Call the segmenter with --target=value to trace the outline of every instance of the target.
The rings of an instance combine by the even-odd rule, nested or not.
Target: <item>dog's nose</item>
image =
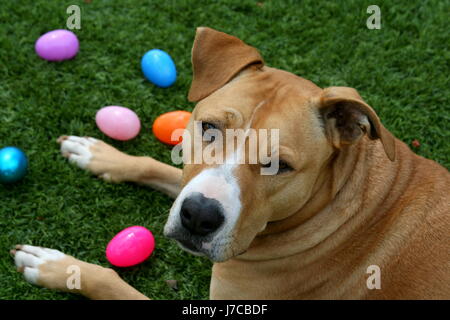
[[[204,236],[217,230],[222,225],[224,218],[222,205],[217,200],[205,197],[200,193],[195,193],[183,200],[180,212],[180,216],[183,227],[187,229],[191,234]]]

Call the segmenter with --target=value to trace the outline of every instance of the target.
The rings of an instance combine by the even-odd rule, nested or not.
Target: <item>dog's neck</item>
[[[379,142],[363,138],[360,142],[340,152],[331,158],[319,176],[313,190],[311,198],[298,212],[283,220],[271,223],[255,238],[247,252],[235,258],[245,260],[262,260],[280,258],[303,252],[320,245],[325,252],[335,249],[351,238],[356,230],[363,230],[367,228],[383,215],[383,212],[379,212],[383,202],[389,194],[389,175],[398,163],[391,162],[385,155]],[[371,181],[385,178],[384,187],[380,190],[376,190],[370,187],[379,185]],[[371,204],[364,203],[364,199],[371,199]],[[270,257],[266,256],[266,252],[271,252]],[[277,251],[277,257],[272,256]],[[379,172],[385,172],[384,176]]]

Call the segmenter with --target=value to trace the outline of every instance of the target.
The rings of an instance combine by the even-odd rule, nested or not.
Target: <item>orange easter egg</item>
[[[152,129],[154,134],[161,142],[172,145],[175,145],[182,141],[182,138],[176,141],[172,141],[171,137],[173,132],[177,129],[185,129],[190,119],[191,113],[186,111],[171,111],[173,112],[168,112],[161,115],[155,119]]]

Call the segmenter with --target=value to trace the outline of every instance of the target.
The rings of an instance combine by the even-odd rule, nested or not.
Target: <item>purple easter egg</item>
[[[67,60],[72,58],[78,53],[79,47],[79,42],[77,36],[72,32],[67,30],[59,29],[48,32],[43,35],[36,41],[35,46],[35,50],[38,55],[43,59],[50,61],[58,61]]]

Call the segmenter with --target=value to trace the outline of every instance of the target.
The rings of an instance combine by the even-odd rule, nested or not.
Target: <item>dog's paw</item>
[[[22,273],[26,281],[32,284],[55,290],[77,293],[84,293],[86,284],[92,282],[92,277],[98,277],[102,275],[106,269],[100,266],[84,262],[63,253],[57,250],[28,245],[18,245],[10,252],[14,259],[18,271]]]
[[[67,256],[63,253],[57,250],[33,246],[27,245],[18,245],[10,252],[14,258],[15,264],[18,271],[22,273],[26,281],[33,284],[53,289],[64,289],[62,283],[60,283],[61,274],[66,273],[62,265],[61,268],[56,267],[61,270],[53,273],[55,274],[49,277],[47,270],[50,265],[55,270],[55,265],[59,265]],[[67,274],[62,276],[67,278]]]
[[[60,136],[57,141],[61,146],[61,152],[64,157],[81,168],[89,171],[107,181],[114,182],[123,182],[126,178],[126,171],[124,168],[131,157],[123,153],[102,141],[91,137],[65,136]]]
[[[87,169],[93,157],[91,147],[100,141],[96,139],[89,137],[65,136],[60,136],[57,141],[61,146],[61,152],[64,157],[68,158],[69,162],[73,163],[83,169]]]

